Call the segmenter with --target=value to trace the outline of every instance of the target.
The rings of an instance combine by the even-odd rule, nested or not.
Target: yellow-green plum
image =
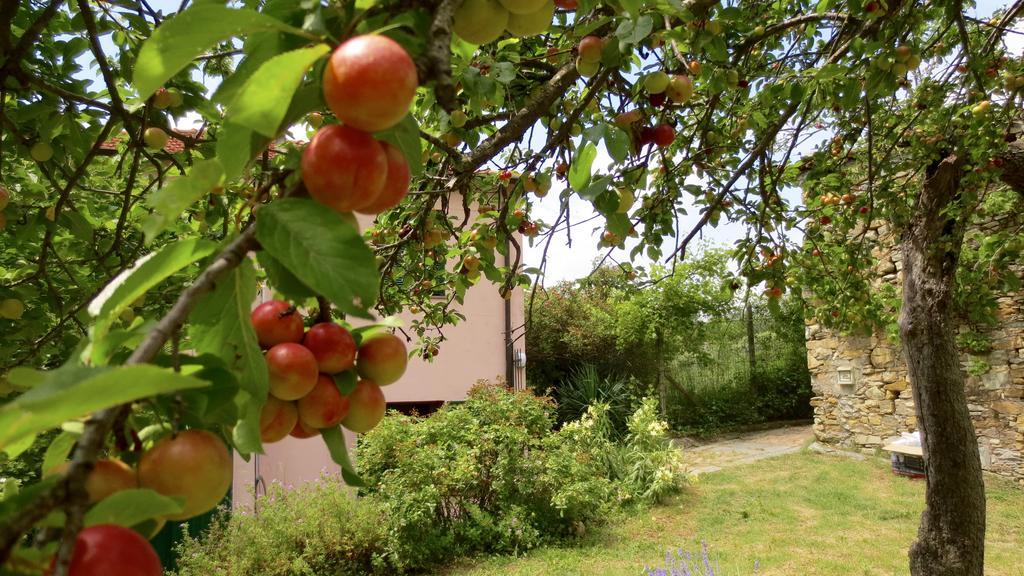
[[[463,40],[470,43],[479,45],[486,44],[498,39],[504,31],[509,19],[509,11],[496,0],[465,0],[455,12],[452,30]]]
[[[175,436],[162,439],[141,457],[138,470],[140,485],[167,496],[184,498],[183,511],[167,516],[170,520],[184,520],[206,512],[214,508],[226,494],[231,485],[232,477],[232,459],[223,441],[209,431],[191,429],[180,432]]]

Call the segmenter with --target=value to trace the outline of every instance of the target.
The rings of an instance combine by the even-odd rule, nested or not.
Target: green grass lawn
[[[448,576],[520,575],[640,575],[644,566],[661,565],[666,551],[682,547],[697,552],[703,538],[722,568],[716,576],[750,575],[756,559],[760,564],[758,576],[908,575],[906,552],[916,533],[920,513],[923,508],[924,483],[893,476],[886,461],[876,460],[864,462],[803,452],[705,475],[682,495],[664,505],[644,511],[625,513],[591,532],[573,546],[537,549],[520,558],[496,557],[462,563],[442,573]],[[1024,490],[1006,481],[988,480],[987,576],[1021,576],[1024,572]]]

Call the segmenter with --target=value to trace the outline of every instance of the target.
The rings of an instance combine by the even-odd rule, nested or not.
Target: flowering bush
[[[228,576],[396,573],[417,570],[473,553],[515,553],[579,534],[586,525],[599,522],[614,506],[627,502],[651,502],[679,488],[683,477],[676,450],[668,444],[666,424],[658,419],[656,402],[646,399],[628,420],[629,434],[615,443],[607,405],[593,404],[582,418],[553,431],[555,407],[550,399],[494,386],[477,386],[463,404],[449,405],[427,418],[390,414],[359,442],[358,469],[369,486],[358,499],[332,475],[293,491],[275,485],[258,502],[259,522],[250,511],[222,517],[202,540],[187,540],[182,546],[178,576],[224,575]]]

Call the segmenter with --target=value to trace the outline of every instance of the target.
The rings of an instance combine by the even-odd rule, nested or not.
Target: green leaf
[[[617,163],[623,163],[628,157],[630,146],[630,140],[629,136],[626,132],[614,125],[608,125],[605,132],[604,141],[609,154]]]
[[[76,366],[68,366],[49,371],[38,371],[26,368],[14,368],[7,377],[13,382],[34,383],[34,387],[14,400],[0,407],[0,449],[4,449],[27,436],[59,426],[63,421],[83,417],[95,411],[159,394],[206,386],[206,382],[149,365],[133,365],[113,368]]]
[[[196,162],[187,175],[176,177],[150,195],[146,200],[146,205],[153,209],[153,213],[146,218],[142,225],[146,243],[152,242],[154,238],[179,218],[186,209],[202,197],[224,183],[225,173],[223,166],[217,158]]]
[[[422,158],[422,153],[419,127],[415,119],[411,114],[407,114],[405,118],[395,126],[384,131],[379,132],[374,135],[377,139],[386,141],[401,150],[408,163],[412,176],[419,176],[423,173]]]
[[[340,427],[329,428],[321,429],[321,435],[329,451],[333,461],[341,467],[342,476],[347,485],[357,487],[365,487],[366,483],[359,476],[356,472],[348,455],[347,447],[343,432]]]
[[[41,471],[44,475],[58,465],[66,461],[80,435],[69,431],[62,431],[50,444],[45,452],[41,468]]]
[[[233,123],[250,128],[256,132],[272,138],[278,134],[293,97],[307,71],[314,62],[331,50],[326,44],[319,44],[312,47],[295,50],[276,56],[261,65],[242,87],[227,110],[226,118]]]
[[[281,199],[266,205],[258,212],[256,235],[262,247],[280,262],[308,287],[327,298],[346,313],[369,317],[368,310],[376,301],[378,288],[378,273],[374,255],[355,228],[343,220],[340,215],[311,200],[305,199]]]
[[[211,98],[213,102],[226,105],[233,101],[238,92],[262,64],[276,55],[284,51],[283,36],[277,31],[268,31],[246,36],[243,49],[245,56],[238,64],[233,73],[224,78]]]
[[[197,238],[179,241],[169,244],[139,259],[133,266],[116,276],[89,305],[88,310],[91,315],[103,318],[115,316],[148,291],[168,277],[200,259],[212,254],[217,247],[215,243]]]
[[[260,266],[266,273],[272,287],[283,294],[288,300],[299,302],[317,295],[291,273],[287,268],[265,251],[261,251],[256,254]]]
[[[251,307],[257,296],[257,282],[252,260],[246,259],[226,278],[220,282],[212,293],[202,299],[190,315],[191,324],[189,333],[195,350],[200,353],[209,353],[228,360],[229,368],[238,375],[240,385],[247,395],[241,413],[246,426],[251,427],[255,417],[258,432],[258,415],[269,390],[267,370],[250,318]],[[245,442],[236,445],[239,451],[249,453],[262,449],[257,432],[256,437],[244,436]]]
[[[17,458],[28,449],[32,447],[36,439],[36,434],[30,434],[7,446],[4,451],[7,458],[12,460]]]
[[[175,498],[162,495],[150,489],[129,489],[116,492],[97,503],[84,517],[85,527],[100,524],[113,524],[130,527],[152,518],[160,517],[181,512],[184,498]]]
[[[570,185],[574,191],[579,192],[586,188],[590,181],[592,165],[597,155],[597,148],[593,143],[589,142],[579,150],[572,163],[569,170],[568,175]]]
[[[216,155],[224,170],[224,182],[231,182],[243,174],[245,169],[255,152],[254,140],[266,140],[256,134],[248,127],[226,121],[221,127],[217,134]]]
[[[306,33],[269,16],[248,9],[234,9],[212,3],[200,3],[195,5],[163,22],[143,45],[135,65],[133,81],[141,99],[148,98],[169,79],[180,71],[205,51],[230,38],[265,31],[276,30],[308,37]]]
[[[358,382],[358,378],[354,370],[347,370],[338,374],[334,375],[334,381],[341,394],[347,396],[351,394],[355,389]]]

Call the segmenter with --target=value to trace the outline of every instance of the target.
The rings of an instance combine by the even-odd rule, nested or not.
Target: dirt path
[[[788,453],[798,452],[810,443],[814,438],[812,427],[808,425],[803,425],[732,435],[714,440],[704,444],[683,448],[684,459],[693,473],[699,474],[717,471],[725,467],[743,464]]]

